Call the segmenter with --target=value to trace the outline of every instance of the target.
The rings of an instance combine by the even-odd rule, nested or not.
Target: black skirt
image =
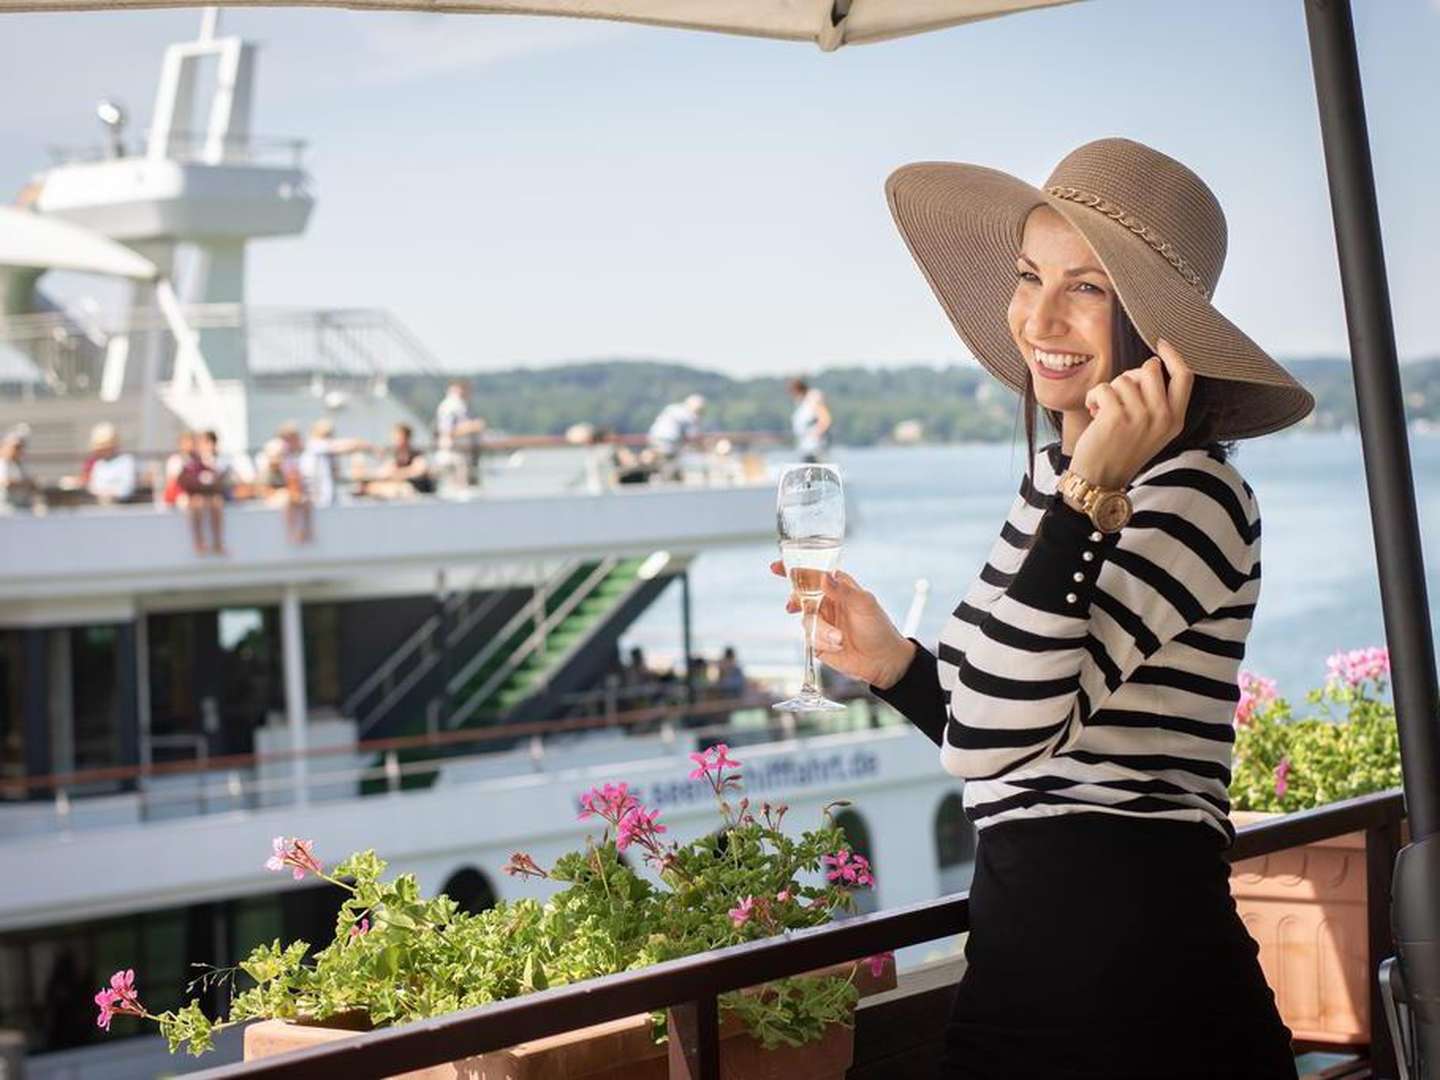
[[[1295,1080],[1290,1040],[1258,963],[1258,948],[1241,923],[1228,888],[1229,871],[1218,832],[1205,825],[1082,812],[992,825],[981,830],[970,900],[971,930],[965,951],[968,963],[948,1025],[942,1076],[950,1080],[1014,1080],[1033,1076],[1056,1080],[1171,1080],[1175,1078]]]

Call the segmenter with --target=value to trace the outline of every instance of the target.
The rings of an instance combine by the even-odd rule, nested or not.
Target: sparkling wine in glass
[[[798,695],[774,706],[778,711],[811,712],[844,710],[844,705],[825,698],[819,688],[814,651],[814,638],[825,576],[838,565],[845,528],[845,508],[844,489],[838,470],[828,464],[802,464],[787,467],[781,475],[777,492],[777,527],[783,564],[801,608],[805,648],[804,682]]]

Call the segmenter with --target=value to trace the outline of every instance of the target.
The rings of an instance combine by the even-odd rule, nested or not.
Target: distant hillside
[[[695,391],[704,394],[710,402],[705,424],[713,429],[788,432],[791,406],[782,377],[732,378],[722,373],[656,361],[607,360],[472,374],[473,408],[498,430],[529,434],[559,434],[581,420],[623,432],[644,432],[660,407]],[[825,393],[834,413],[836,441],[848,445],[868,445],[888,440],[898,422],[911,420],[920,422],[926,442],[1008,439],[1017,428],[1016,398],[976,365],[937,367],[918,365],[896,368],[832,367],[812,379]],[[1356,423],[1349,362],[1338,358],[1290,361],[1289,368],[1317,396],[1317,409],[1309,423],[1315,430],[1332,430]],[[1440,357],[1403,364],[1402,375],[1410,417],[1440,423]],[[392,389],[422,417],[431,417],[448,378],[403,376],[392,379]]]

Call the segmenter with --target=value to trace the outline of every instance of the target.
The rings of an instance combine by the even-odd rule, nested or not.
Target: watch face
[[[1128,496],[1121,492],[1105,492],[1098,500],[1093,511],[1093,519],[1099,529],[1108,533],[1117,532],[1127,524],[1132,514],[1132,506]]]

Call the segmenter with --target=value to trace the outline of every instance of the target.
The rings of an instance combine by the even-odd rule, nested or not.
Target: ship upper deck
[[[611,486],[590,465],[594,448],[550,445],[526,449],[519,464],[489,472],[484,486],[400,499],[353,498],[314,508],[312,541],[296,544],[288,538],[282,510],[260,499],[225,507],[225,556],[195,554],[183,515],[159,502],[0,514],[0,624],[40,621],[59,604],[160,594],[209,594],[248,587],[355,582],[428,574],[440,568],[563,559],[601,551],[613,554],[647,554],[660,550],[694,552],[709,546],[757,539],[773,534],[773,486],[763,469],[699,467],[672,482]]]

